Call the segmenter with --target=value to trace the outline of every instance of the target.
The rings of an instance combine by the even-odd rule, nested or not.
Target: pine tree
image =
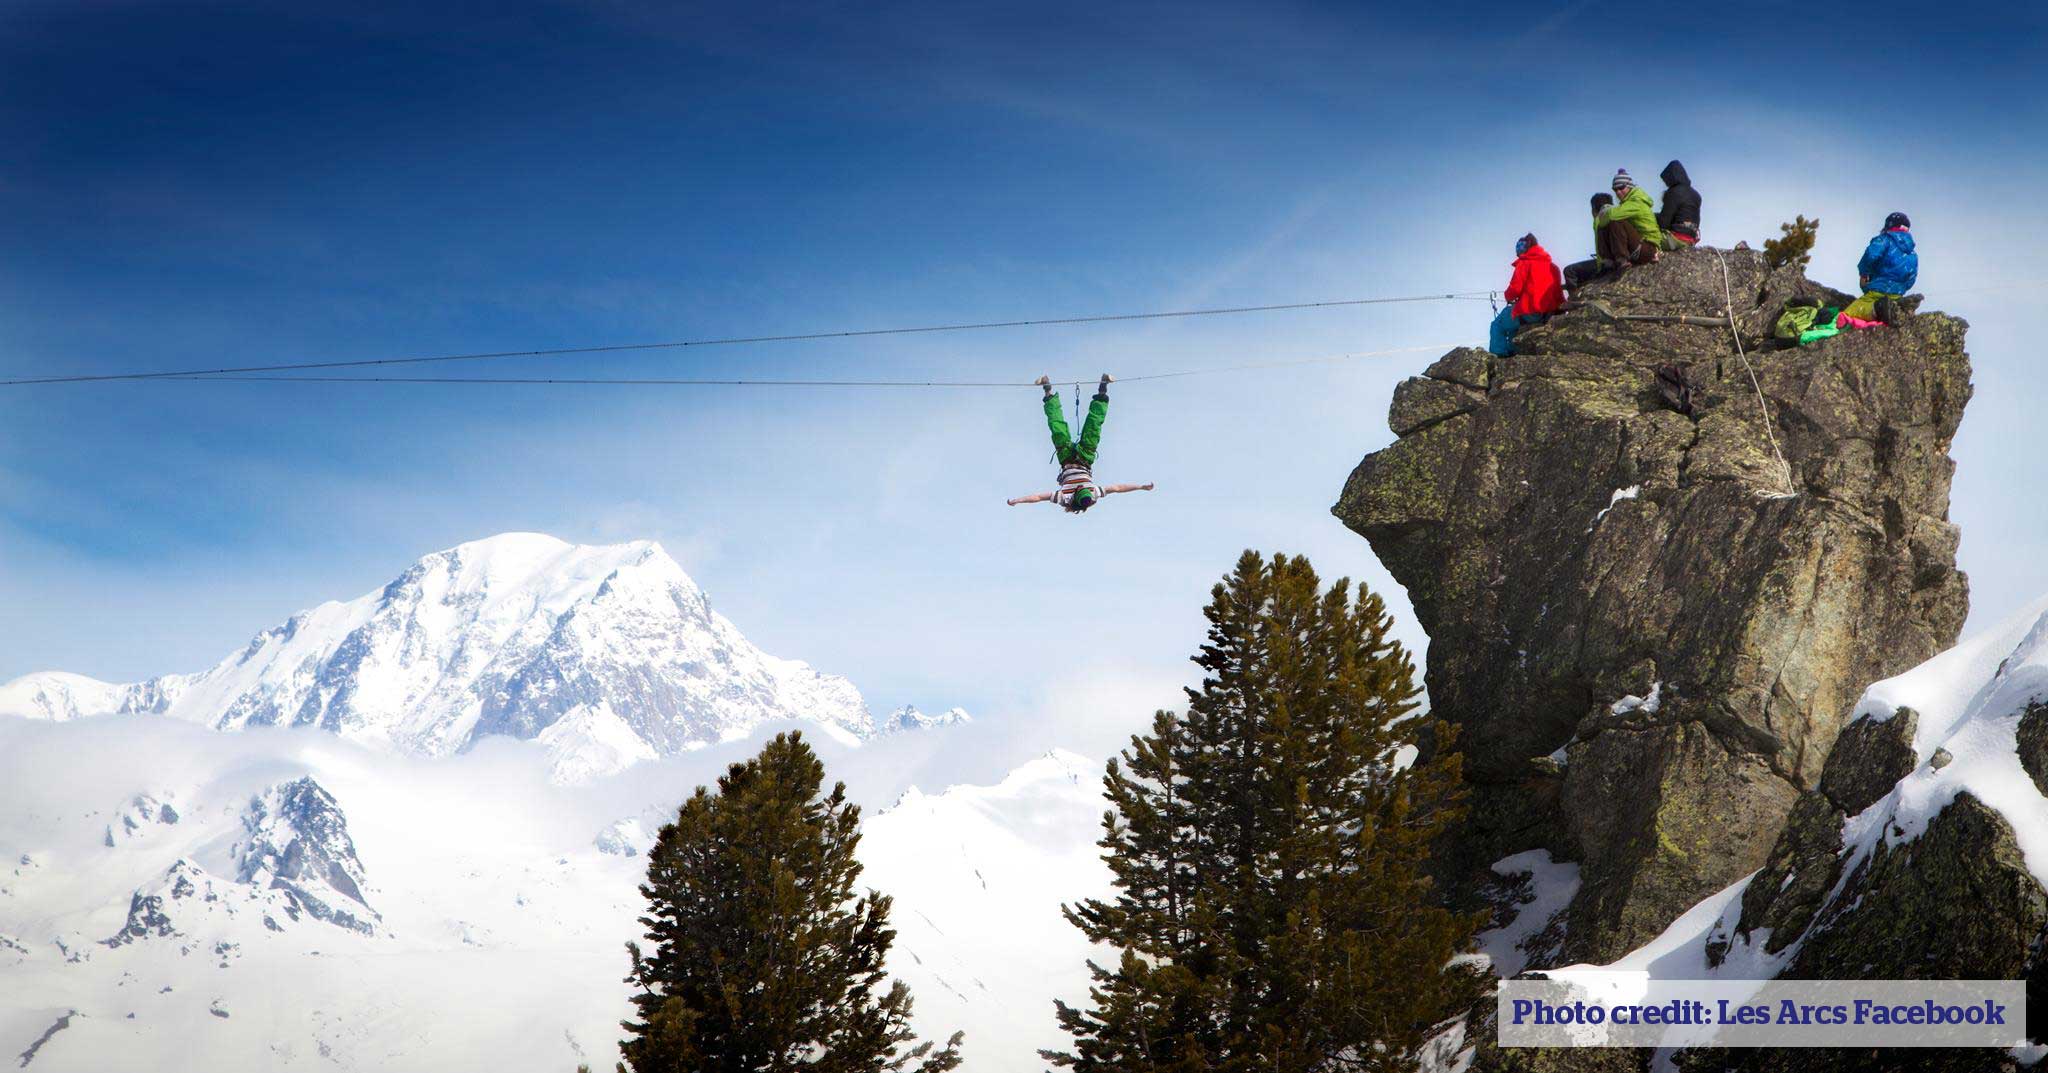
[[[1414,664],[1396,641],[1381,598],[1341,580],[1324,593],[1306,559],[1247,553],[1211,597],[1207,640],[1195,661],[1206,674],[1182,715],[1163,711],[1107,769],[1103,848],[1115,879],[1116,896],[1068,907],[1065,915],[1093,941],[1121,951],[1115,966],[1094,965],[1089,1009],[1058,1004],[1058,1022],[1075,1040],[1071,1053],[1044,1052],[1045,1059],[1086,1073],[1372,1070],[1413,1069],[1415,1049],[1444,1021],[1469,1007],[1480,991],[1478,975],[1446,964],[1468,945],[1481,916],[1434,907],[1424,869],[1432,842],[1459,813],[1460,777],[1450,726],[1415,718]],[[1435,736],[1424,760],[1404,765],[1424,732]]]
[[[1781,224],[1781,238],[1765,241],[1764,250],[1767,263],[1772,267],[1781,267],[1789,264],[1804,267],[1810,262],[1812,248],[1817,238],[1818,219],[1809,220],[1802,215],[1796,215],[1794,222]]]
[[[623,1022],[622,1053],[634,1073],[779,1073],[800,1068],[817,1073],[863,1073],[906,1070],[940,1073],[958,1066],[960,1033],[936,1051],[929,1042],[909,1048],[911,997],[901,981],[887,984],[884,961],[896,933],[887,925],[891,899],[872,891],[856,896],[859,808],[846,800],[843,783],[822,795],[823,766],[798,732],[776,736],[755,758],[728,768],[714,795],[701,786],[657,837],[642,890],[650,910],[640,920],[651,950],[629,943],[638,1020]]]

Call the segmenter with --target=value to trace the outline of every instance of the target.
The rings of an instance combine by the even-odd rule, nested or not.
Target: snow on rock
[[[105,846],[112,848],[129,839],[146,836],[158,829],[178,823],[180,816],[175,806],[162,796],[143,792],[134,796],[118,814],[115,821],[107,825],[103,841]]]
[[[622,770],[637,762],[657,758],[657,751],[605,702],[594,706],[577,706],[539,733],[536,740],[549,750],[551,772],[558,783],[578,783]]]
[[[961,725],[972,722],[971,716],[962,708],[955,707],[935,716],[926,714],[914,706],[906,705],[898,708],[885,719],[877,723],[876,734],[887,734],[940,728]]]
[[[67,672],[39,672],[0,685],[0,715],[61,721],[121,710],[145,710],[149,704],[149,695],[143,686],[118,685]]]
[[[442,759],[395,756],[314,728],[261,728],[227,736],[178,720],[131,717],[57,722],[0,719],[0,748],[20,777],[0,782],[0,1054],[19,1055],[69,1008],[79,1016],[35,1057],[35,1073],[80,1073],[145,1064],[164,1073],[235,1070],[611,1068],[620,1020],[630,1015],[624,944],[639,937],[647,844],[684,795],[758,748],[758,740],[718,743],[586,784],[551,782],[546,758],[533,750],[484,747]],[[891,895],[897,940],[887,968],[914,990],[914,1027],[926,1039],[966,1030],[967,1068],[982,1073],[1040,1073],[1037,1048],[1063,1046],[1050,1001],[1086,1001],[1088,942],[1060,916],[1061,903],[1108,893],[1110,874],[1100,859],[1101,765],[1056,751],[1018,767],[998,783],[903,793],[897,806],[864,815],[861,884]],[[819,740],[829,776],[875,792],[898,777],[887,750]],[[141,785],[176,805],[180,821],[106,849],[103,831]],[[308,896],[375,928],[362,931],[312,914]],[[607,834],[639,851],[630,857],[602,844]]]
[[[1577,965],[1548,972],[1555,977],[1597,979],[1610,989],[1621,972],[1654,979],[1768,980],[1792,967],[1805,947],[1851,918],[1870,891],[1857,886],[1869,878],[1862,866],[1883,850],[1909,849],[1962,794],[1995,812],[2010,826],[2028,872],[2048,886],[2048,797],[2021,760],[2018,728],[2048,695],[2048,598],[1903,674],[1869,685],[1854,711],[1856,719],[1891,721],[1903,707],[1915,712],[1913,747],[1918,764],[1879,798],[1842,822],[1836,858],[1804,862],[1801,867],[1836,867],[1839,875],[1817,909],[1804,915],[1812,927],[1773,950],[1769,927],[1740,930],[1750,875],[1693,906],[1652,941],[1605,966]],[[1781,893],[1793,885],[1793,872],[1773,885]],[[1931,762],[1940,751],[1951,761],[1938,767]]]
[[[1597,513],[1587,531],[1591,532],[1615,507],[1624,501],[1638,498],[1641,491],[1641,484],[1617,489],[1611,494],[1609,504]]]
[[[1548,850],[1534,849],[1493,862],[1490,870],[1509,882],[1509,906],[1514,912],[1506,924],[1480,932],[1476,937],[1480,952],[1486,956],[1494,972],[1503,979],[1520,974],[1533,958],[1539,960],[1555,951],[1562,934],[1553,924],[1575,896],[1581,884],[1578,865],[1553,861]]]
[[[1469,1031],[1468,1018],[1461,1016],[1422,1045],[1417,1057],[1417,1073],[1467,1073],[1474,1060],[1478,1045],[1467,1042]]]
[[[0,714],[54,720],[120,713],[162,714],[230,731],[263,726],[314,726],[354,741],[424,756],[452,756],[493,735],[540,740],[557,758],[557,778],[571,782],[609,773],[641,760],[744,737],[766,722],[801,721],[840,741],[859,741],[875,733],[872,717],[851,682],[760,651],[711,607],[703,592],[657,544],[649,541],[582,547],[540,534],[514,532],[427,555],[378,592],[298,613],[206,671],[120,686],[62,673],[33,674],[0,687]]]
[[[1627,695],[1614,702],[1610,707],[1610,713],[1617,716],[1638,710],[1648,713],[1654,713],[1658,711],[1662,702],[1661,696],[1662,682],[1654,682],[1647,696]]]
[[[299,919],[298,903],[289,891],[217,877],[189,858],[180,857],[153,883],[130,894],[126,918],[114,933],[99,944],[112,950],[150,940],[173,939],[181,956],[209,947],[234,946],[222,937],[259,925],[272,932],[282,931],[292,921]]]
[[[251,801],[242,819],[248,835],[234,850],[240,882],[283,892],[287,899],[285,914],[296,920],[301,911],[315,919],[367,934],[374,934],[379,916],[367,903],[364,893],[365,877],[344,817],[334,798],[309,776],[276,786]]]
[[[132,897],[127,917],[122,929],[104,941],[103,945],[114,948],[152,937],[168,937],[176,933],[169,916],[164,912],[164,895],[137,892]]]
[[[598,835],[592,842],[599,852],[624,857],[637,857],[652,846],[654,840],[638,818],[626,818],[613,824]]]

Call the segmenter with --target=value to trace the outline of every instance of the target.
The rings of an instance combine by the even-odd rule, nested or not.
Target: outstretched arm
[[[1153,490],[1155,486],[1150,482],[1140,484],[1133,484],[1129,483],[1108,485],[1101,488],[1102,494],[1106,495],[1144,490]]]
[[[1048,492],[1042,492],[1023,497],[1010,499],[1006,501],[1008,505],[1013,506],[1051,501],[1054,497],[1054,493]]]

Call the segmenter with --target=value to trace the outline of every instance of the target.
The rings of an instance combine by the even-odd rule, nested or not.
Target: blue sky
[[[1805,5],[1805,39],[1777,6],[1418,5],[801,5],[655,12],[621,4],[282,11],[249,5],[25,4],[0,15],[0,373],[14,375],[534,348],[1495,288],[1505,282],[1513,237],[1533,228],[1562,259],[1584,256],[1584,199],[1619,165],[1646,177],[1680,157],[1704,194],[1709,242],[1759,241],[1798,211],[1824,220],[1815,274],[1840,287],[1885,211],[1913,214],[1931,303],[1969,316],[1979,389],[1959,440],[1956,509],[1980,621],[2048,588],[2035,460],[2039,288],[1974,289],[2048,273],[2030,245],[2047,232],[2043,13],[2006,8]],[[375,588],[424,551],[526,528],[584,541],[659,538],[764,647],[852,676],[876,706],[956,704],[1013,718],[1128,719],[1173,698],[1209,586],[1244,546],[1309,553],[1325,572],[1389,585],[1367,548],[1326,513],[1351,466],[1384,442],[1388,394],[1428,353],[1269,373],[1132,384],[1116,393],[1100,475],[1161,485],[1078,519],[1002,505],[1051,478],[1032,393],[138,383],[0,390],[0,678],[55,667],[118,680],[206,666],[297,608]],[[1484,305],[1440,304],[490,363],[497,374],[981,377],[1144,372],[1484,339]]]

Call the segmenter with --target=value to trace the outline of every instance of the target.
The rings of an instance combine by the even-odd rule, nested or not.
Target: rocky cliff
[[[1398,440],[1362,460],[1333,512],[1367,540],[1408,594],[1430,639],[1425,680],[1436,712],[1461,726],[1474,808],[1446,860],[1456,888],[1476,890],[1494,861],[1537,848],[1579,866],[1580,884],[1531,964],[1607,960],[1645,942],[1692,904],[1764,865],[1794,803],[1821,785],[1823,765],[1865,685],[1917,664],[1952,644],[1967,611],[1967,583],[1954,564],[1958,530],[1946,520],[1952,464],[1946,452],[1972,390],[1962,320],[1914,311],[1899,324],[1786,350],[1758,348],[1787,296],[1825,292],[1795,268],[1770,269],[1754,251],[1683,251],[1584,290],[1581,308],[1521,333],[1514,358],[1457,349],[1397,388],[1389,420]],[[1642,316],[1720,317],[1728,307],[1749,351],[1745,365],[1726,326],[1634,320]],[[1659,366],[1681,367],[1692,391],[1688,413],[1657,388]]]
[[[1817,787],[1802,795],[1760,872],[1744,887],[1727,932],[1704,949],[1706,965],[1742,962],[1765,967],[1782,978],[1862,979],[2025,979],[2028,991],[2030,1039],[2048,1035],[2048,781],[2048,616],[2022,615],[1897,678],[1872,685],[1837,742]],[[1869,1068],[1868,1054],[1801,1050],[1783,1053],[1703,1052],[1684,1064],[1692,1070],[1819,1071]],[[2017,1055],[1979,1050],[1929,1053],[1913,1069],[2012,1069]]]

